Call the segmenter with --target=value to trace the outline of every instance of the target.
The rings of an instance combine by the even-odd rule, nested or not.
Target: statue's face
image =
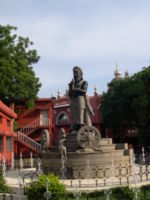
[[[74,69],[74,78],[76,82],[77,80],[77,82],[81,80],[82,79],[82,75],[80,71],[81,70],[76,69],[75,71]]]

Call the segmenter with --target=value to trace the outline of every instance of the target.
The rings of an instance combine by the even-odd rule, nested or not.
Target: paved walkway
[[[78,180],[80,179],[74,180],[61,180],[61,182],[65,184],[67,186],[67,190],[69,191],[73,191],[74,190],[79,189],[82,191],[87,191],[102,190],[108,188],[120,186],[119,181],[117,184],[118,178],[112,177],[108,179],[106,179],[106,183],[104,187],[104,179],[84,179]],[[23,169],[19,171],[17,168],[17,170],[13,170],[7,171],[6,175],[6,180],[9,187],[12,188],[13,192],[16,192],[19,186],[19,174],[21,174],[21,177],[26,174],[28,174],[28,175],[25,179],[25,183],[27,183],[31,182],[30,174],[37,171],[36,170],[35,168],[29,168],[27,169]],[[137,187],[139,187],[142,185],[150,184],[150,181],[144,181],[144,178],[143,181],[136,184]],[[133,181],[133,177],[130,177],[129,184],[130,187],[135,187],[135,183]],[[122,186],[127,184],[126,182],[122,182]]]
[[[25,183],[27,183],[31,182],[30,174],[34,172],[37,170],[34,168],[29,168],[20,170],[18,169],[14,170],[10,170],[6,172],[6,176],[5,179],[9,187],[13,189],[11,190],[16,190],[19,186],[19,175],[21,175],[21,177],[26,174],[29,174],[25,179]]]

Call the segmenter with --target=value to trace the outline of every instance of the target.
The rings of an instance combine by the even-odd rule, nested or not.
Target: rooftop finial
[[[57,96],[59,100],[61,97],[61,92],[59,88],[58,89]]]
[[[51,98],[55,97],[54,96],[54,92],[51,92]]]
[[[129,73],[127,69],[125,73],[125,78],[129,78]]]
[[[94,94],[95,96],[98,95],[98,91],[96,83],[94,89]]]
[[[117,60],[116,62],[116,71],[115,69],[114,74],[116,79],[120,79],[121,77],[121,73],[117,63]]]
[[[65,93],[65,96],[68,96],[69,92],[69,86],[68,86]]]

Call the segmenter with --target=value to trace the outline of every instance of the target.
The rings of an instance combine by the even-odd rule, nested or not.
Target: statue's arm
[[[88,82],[86,81],[84,81],[81,88],[75,88],[75,91],[78,92],[83,93],[81,94],[86,94],[88,86]]]
[[[70,97],[72,97],[74,88],[74,82],[72,81],[68,84],[69,86],[69,93],[68,93]]]

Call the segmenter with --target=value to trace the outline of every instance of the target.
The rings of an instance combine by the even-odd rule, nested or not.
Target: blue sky
[[[73,66],[77,65],[81,66],[84,72],[84,77],[89,83],[88,93],[92,95],[94,86],[96,83],[97,85],[99,93],[106,91],[108,82],[113,78],[116,63],[116,61],[123,75],[127,69],[131,75],[143,69],[141,68],[150,64],[150,14],[150,0],[74,0],[0,0],[0,24],[4,25],[8,24],[18,27],[17,34],[28,38],[35,43],[33,47],[37,49],[38,53],[41,57],[40,61],[33,67],[42,84],[41,89],[39,93],[39,97],[50,97],[52,92],[56,95],[59,87],[63,95],[72,77],[72,70]]]

